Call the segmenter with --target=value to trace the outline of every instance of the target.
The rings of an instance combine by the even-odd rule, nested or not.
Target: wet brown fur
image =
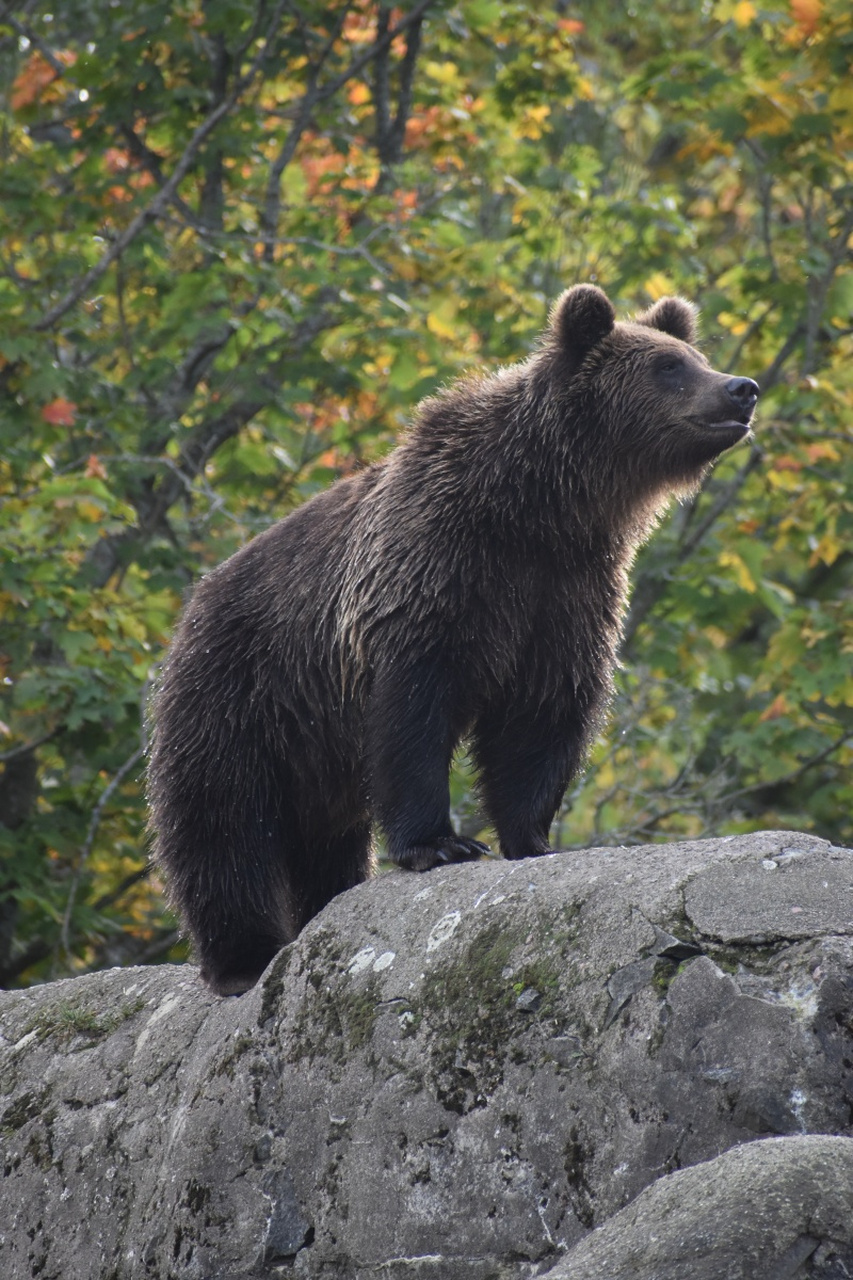
[[[149,786],[156,852],[212,988],[227,995],[254,983],[274,953],[336,894],[369,875],[372,824],[382,826],[393,859],[414,870],[480,856],[484,847],[454,835],[449,816],[448,769],[455,746],[468,736],[479,773],[483,803],[507,858],[547,853],[549,826],[608,703],[631,562],[672,496],[695,490],[715,458],[745,435],[758,388],[714,371],[694,348],[694,311],[680,299],[664,299],[633,323],[617,323],[607,297],[594,286],[578,286],[559,299],[537,353],[521,365],[458,384],[422,404],[410,434],[387,460],[334,486],[258,537],[199,583],[172,645],[159,690]]]

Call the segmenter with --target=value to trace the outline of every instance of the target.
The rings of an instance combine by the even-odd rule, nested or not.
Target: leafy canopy
[[[0,214],[0,981],[13,983],[105,964],[176,956],[176,929],[146,868],[142,782],[148,688],[187,585],[252,535],[342,473],[390,449],[417,400],[460,371],[524,357],[559,290],[577,280],[599,281],[624,312],[676,291],[701,304],[706,349],[715,366],[758,377],[764,389],[755,444],[727,458],[696,501],[677,510],[639,560],[615,716],[587,775],[574,784],[554,842],[629,841],[776,826],[809,828],[840,842],[853,839],[853,573],[851,569],[853,230],[853,14],[840,0],[599,6],[432,0],[399,4],[194,0],[123,5],[96,0],[7,5],[0,20],[3,192]],[[469,775],[459,767],[453,790],[460,821],[476,834]]]

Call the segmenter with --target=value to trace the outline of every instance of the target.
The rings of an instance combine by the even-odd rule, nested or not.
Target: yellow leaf
[[[662,297],[670,295],[676,292],[672,282],[663,272],[656,272],[645,281],[644,288],[646,292],[654,302]]]
[[[829,106],[831,110],[853,112],[853,82],[850,78],[846,78],[830,88],[829,97]]]
[[[451,86],[459,80],[459,68],[452,62],[443,62],[429,61],[424,64],[424,71],[430,78],[446,86]]]
[[[129,639],[135,640],[140,643],[144,642],[147,638],[147,632],[141,621],[132,615],[125,612],[119,616],[119,623],[122,633]]]
[[[752,22],[756,15],[756,7],[748,0],[741,0],[735,5],[732,16],[736,25],[740,28],[746,27]]]
[[[844,706],[853,706],[853,679],[848,679],[839,687],[837,694],[827,695],[826,701],[831,707]],[[845,652],[843,645],[841,650]]]
[[[799,489],[801,484],[801,480],[795,472],[789,471],[780,471],[773,469],[769,469],[766,473],[766,478],[769,484],[775,489],[786,491],[793,491]]]
[[[794,111],[789,104],[781,100],[781,94],[771,97],[769,93],[757,98],[749,115],[749,122],[746,136],[754,136],[759,133],[774,136],[786,133],[791,129],[794,115]]]
[[[734,571],[736,580],[740,588],[750,593],[756,592],[756,584],[748,568],[740,556],[733,552],[723,551],[719,557],[719,563],[721,567],[731,567]]]
[[[457,304],[454,299],[450,298],[445,300],[435,309],[429,312],[427,316],[427,328],[438,337],[444,339],[453,339],[457,337],[457,330],[454,323],[457,311]]]
[[[704,632],[715,648],[719,650],[723,649],[729,644],[729,635],[719,627],[712,625],[704,628]]]
[[[809,567],[813,567],[822,562],[829,566],[833,564],[842,550],[842,545],[834,535],[827,533],[822,536],[809,559]]]
[[[525,109],[517,131],[519,136],[536,141],[543,136],[543,123],[549,115],[551,108],[547,103],[537,106],[531,106]]]

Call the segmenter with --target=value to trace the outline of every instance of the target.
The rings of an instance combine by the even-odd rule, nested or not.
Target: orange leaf
[[[130,162],[129,152],[125,149],[114,147],[107,147],[103,154],[103,159],[105,167],[109,173],[114,174],[128,169]]]
[[[787,713],[788,707],[784,695],[779,694],[767,708],[762,713],[759,717],[759,722],[765,722],[779,718]]]
[[[822,6],[822,0],[791,0],[791,13],[800,30],[803,37],[807,38],[813,35],[818,27]]]
[[[805,451],[811,463],[815,463],[823,460],[833,462],[840,461],[840,454],[836,447],[831,443],[827,442],[816,442],[806,446]]]
[[[40,99],[45,90],[57,77],[57,72],[37,50],[30,57],[13,83],[10,99],[10,105],[15,111],[32,105]]]
[[[95,454],[90,454],[84,473],[86,477],[107,480],[107,471],[103,464]]]
[[[68,426],[73,425],[75,418],[77,405],[61,397],[54,400],[42,408],[41,413],[43,420],[53,425],[63,425]]]

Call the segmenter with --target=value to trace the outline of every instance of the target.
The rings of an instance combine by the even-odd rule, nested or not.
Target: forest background
[[[638,561],[615,712],[585,775],[573,784],[554,834],[555,846],[633,842],[785,827],[853,844],[853,272],[853,10],[845,0],[669,0],[666,5],[423,0],[395,5],[244,0],[36,0],[0,6],[0,547],[0,985],[15,985],[104,966],[181,956],[178,934],[147,862],[143,777],[149,690],[187,585],[253,535],[335,478],[391,449],[419,399],[461,372],[524,358],[561,289],[579,280],[601,283],[624,316],[673,291],[702,306],[704,348],[715,367],[755,377],[763,387],[754,441],[726,457],[694,502],[676,508]],[[455,816],[469,834],[480,830],[464,759],[454,773]]]

